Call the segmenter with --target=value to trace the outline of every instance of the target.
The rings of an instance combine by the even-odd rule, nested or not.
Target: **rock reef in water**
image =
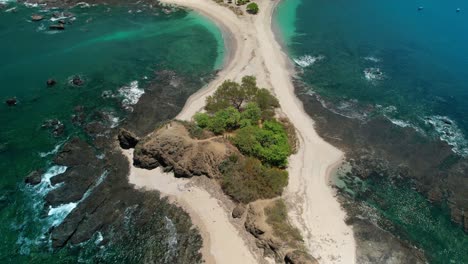
[[[218,168],[221,163],[233,154],[239,154],[238,150],[226,139],[222,137],[216,137],[200,140],[192,138],[186,127],[181,123],[176,121],[172,121],[153,132],[139,142],[135,148],[134,155],[134,165],[146,169],[153,169],[160,166],[172,169],[177,177],[189,177],[205,175],[211,178],[220,178],[221,174]]]

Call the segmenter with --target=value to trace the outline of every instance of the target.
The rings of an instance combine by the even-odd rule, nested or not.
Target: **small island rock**
[[[55,85],[57,83],[56,80],[52,79],[48,79],[47,82],[47,86],[51,87]]]

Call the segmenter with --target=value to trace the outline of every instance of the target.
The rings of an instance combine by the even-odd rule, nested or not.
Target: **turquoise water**
[[[468,144],[466,138],[468,134],[468,56],[468,2],[459,0],[449,1],[428,0],[417,2],[399,0],[393,1],[381,1],[361,0],[357,1],[293,0],[283,0],[277,9],[276,19],[290,55],[300,69],[300,76],[309,86],[311,90],[337,105],[346,105],[349,101],[363,109],[371,109],[390,118],[398,126],[414,126],[422,133],[447,141],[455,152],[461,155],[468,155]],[[370,179],[366,183],[368,188],[362,201],[376,210],[382,217],[391,220],[395,228],[394,233],[413,242],[417,246],[424,249],[431,263],[468,263],[468,238],[459,227],[451,223],[448,211],[433,206],[420,195],[408,186],[397,186],[380,180]],[[425,8],[421,11],[417,11],[419,5]],[[462,12],[455,12],[458,7]]]
[[[129,113],[121,107],[123,100],[131,100],[130,96],[141,93],[154,77],[156,71],[165,70],[175,71],[177,75],[193,79],[193,84],[202,87],[201,77],[206,76],[222,66],[224,55],[222,34],[213,23],[192,12],[180,11],[167,15],[159,10],[143,6],[119,7],[98,6],[89,8],[76,7],[71,10],[77,19],[63,31],[49,31],[51,12],[22,6],[10,2],[6,8],[0,10],[0,84],[0,124],[0,169],[2,173],[0,180],[0,233],[2,237],[0,244],[0,262],[4,263],[14,261],[24,263],[32,259],[37,263],[51,263],[52,258],[43,252],[39,257],[31,258],[32,253],[42,249],[47,239],[43,226],[52,221],[43,215],[37,188],[26,187],[23,183],[25,176],[34,169],[50,167],[54,148],[80,132],[71,122],[74,106],[83,105],[87,112],[106,111],[115,125]],[[65,134],[55,137],[46,129],[40,128],[43,121],[54,118],[58,119],[65,124]],[[83,86],[75,87],[69,83],[75,74],[81,76],[85,82]],[[43,14],[48,18],[38,22],[30,22],[30,16],[35,13]],[[19,103],[13,107],[6,106],[4,102],[9,97],[16,97]],[[58,82],[54,87],[47,87],[46,82],[51,77]],[[104,90],[113,94],[112,98],[102,97]],[[62,253],[58,253],[53,260],[60,263]],[[5,12],[16,5],[16,12]]]

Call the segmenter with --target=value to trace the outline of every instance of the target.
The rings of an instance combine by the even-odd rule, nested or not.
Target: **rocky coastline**
[[[427,262],[425,254],[411,244],[404,235],[396,236],[395,232],[391,233],[386,230],[394,230],[390,222],[384,220],[374,221],[368,220],[369,208],[361,206],[354,191],[360,188],[356,183],[356,177],[362,180],[373,178],[378,179],[386,179],[413,188],[423,195],[436,207],[448,205],[451,219],[466,233],[468,232],[468,217],[466,213],[468,206],[465,187],[468,183],[468,160],[454,153],[449,145],[442,141],[432,139],[422,135],[410,127],[398,127],[385,117],[371,117],[365,120],[349,117],[348,113],[341,113],[332,103],[323,101],[319,95],[307,92],[310,88],[297,79],[295,83],[296,94],[303,103],[306,111],[315,121],[317,131],[322,137],[335,146],[345,151],[346,157],[344,164],[337,173],[340,179],[353,188],[338,189],[341,204],[347,210],[348,216],[347,222],[353,226],[358,244],[357,256],[358,260],[372,263],[386,259],[400,259],[401,263],[423,263]],[[394,248],[394,254],[381,252],[384,248]]]
[[[106,254],[89,253],[88,260],[98,262],[118,261],[172,263],[200,263],[202,258],[199,251],[202,244],[202,239],[196,228],[193,227],[190,217],[178,206],[171,204],[156,191],[141,191],[134,188],[128,181],[129,165],[126,157],[122,155],[117,139],[126,139],[124,147],[134,147],[139,139],[123,127],[131,128],[143,133],[163,121],[175,116],[180,110],[188,97],[199,88],[200,84],[177,76],[175,72],[165,71],[155,73],[155,77],[131,112],[120,126],[116,127],[109,123],[106,113],[77,106],[74,113],[71,117],[72,123],[82,131],[82,135],[73,137],[62,146],[53,160],[53,164],[67,167],[65,172],[51,178],[51,185],[55,186],[45,197],[44,213],[50,208],[56,208],[65,204],[76,204],[76,206],[59,225],[52,227],[49,233],[53,250],[69,249],[78,246],[85,246],[98,235],[103,238],[97,242],[96,250],[104,249]],[[43,169],[30,173],[25,180],[26,184],[35,185],[40,183]],[[168,225],[174,227],[176,244],[168,243]],[[58,124],[59,120],[52,120],[46,124]],[[126,243],[129,240],[142,242],[132,244]],[[55,134],[55,126],[51,127],[51,134]]]

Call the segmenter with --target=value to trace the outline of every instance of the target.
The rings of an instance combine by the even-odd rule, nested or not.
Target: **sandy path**
[[[225,66],[214,81],[190,97],[177,119],[190,120],[192,116],[204,106],[206,97],[214,92],[216,88],[226,79],[238,80],[245,75],[256,75],[259,85],[272,89],[280,101],[281,109],[296,127],[300,141],[300,147],[297,154],[291,157],[289,169],[290,181],[284,196],[290,207],[290,219],[303,233],[307,247],[312,255],[322,263],[355,263],[355,244],[352,229],[344,223],[345,214],[334,197],[334,193],[328,184],[328,174],[341,161],[343,154],[320,138],[315,131],[313,122],[303,109],[302,104],[294,95],[294,88],[291,80],[292,66],[276,40],[271,27],[272,13],[277,2],[270,0],[258,0],[261,12],[256,16],[247,15],[239,19],[228,9],[218,5],[212,0],[163,0],[163,2],[176,4],[194,9],[212,19],[223,29],[229,50],[229,57]],[[159,190],[167,195],[171,195],[188,210],[195,223],[202,231],[205,242],[203,252],[208,262],[225,263],[254,263],[256,258],[239,236],[237,231],[229,221],[228,211],[203,189],[188,186],[186,181],[174,178],[156,171],[146,171],[132,168],[130,182],[140,187]]]

